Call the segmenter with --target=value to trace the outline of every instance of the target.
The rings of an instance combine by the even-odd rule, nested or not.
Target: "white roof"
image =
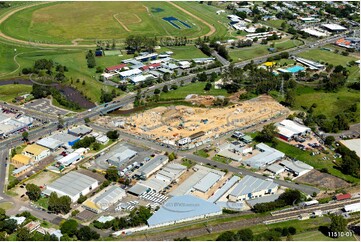
[[[98,141],[102,143],[105,143],[109,141],[109,138],[105,135],[100,136],[96,137],[96,141]]]
[[[202,192],[207,192],[221,177],[221,176],[217,174],[210,172],[212,173],[209,173],[198,182],[194,187],[194,189],[198,190]]]
[[[119,75],[123,77],[129,77],[129,76],[141,74],[143,72],[139,69],[134,69],[130,70],[121,72],[119,72]]]
[[[17,220],[16,221],[17,225],[21,225],[26,219],[27,218],[22,216],[22,217],[11,216],[9,219]]]
[[[253,193],[271,189],[278,187],[278,185],[272,181],[265,180],[257,178],[252,176],[246,175],[237,185],[231,192],[230,195],[237,197],[244,195],[249,195]]]
[[[36,144],[37,144],[44,147],[51,149],[55,149],[63,145],[65,143],[63,142],[62,142],[56,139],[50,137],[46,137],[46,138],[41,139],[36,142]]]
[[[328,29],[337,31],[346,30],[348,29],[340,25],[336,24],[323,24],[322,26]]]
[[[344,209],[346,212],[351,211],[360,211],[361,205],[361,203],[355,203],[353,204],[349,204],[344,206]]]
[[[327,36],[327,34],[325,33],[320,32],[316,30],[308,28],[303,29],[301,30],[303,31],[310,34],[311,35],[319,37]]]
[[[282,121],[281,120],[280,125],[281,125],[287,129],[294,132],[295,134],[300,133],[304,133],[310,131],[311,129],[305,126],[291,120],[286,119]]]
[[[351,150],[356,152],[356,153],[360,158],[360,139],[352,139],[350,140],[341,140],[340,142],[344,145]]]
[[[231,151],[227,149],[225,149],[221,150],[221,151],[217,153],[217,155],[227,158],[232,159],[230,160],[241,161],[242,159],[242,155],[240,155]]]
[[[61,164],[66,166],[69,165],[78,159],[81,158],[80,154],[75,152],[72,153],[67,155],[59,160],[59,164],[60,162]]]

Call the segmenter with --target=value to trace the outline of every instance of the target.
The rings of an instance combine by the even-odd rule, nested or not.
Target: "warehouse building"
[[[279,160],[285,157],[285,154],[275,149],[270,147],[263,143],[261,143],[256,145],[256,148],[262,152],[244,161],[245,164],[253,168],[255,168],[259,169],[271,164],[278,160]]]
[[[21,117],[17,119],[9,116],[2,113],[0,113],[0,137],[7,137],[8,135],[13,133],[17,131],[20,131],[27,128],[31,126],[33,121],[33,118],[25,116],[21,116]]]
[[[205,166],[195,165],[192,169],[196,172],[193,174],[182,183],[175,189],[171,192],[168,194],[171,196],[180,196],[188,194],[189,194],[196,189],[192,188],[201,181],[207,174],[212,173],[219,175],[221,177],[222,177],[226,174],[224,172],[206,167]]]
[[[114,185],[109,187],[105,189],[99,194],[94,198],[90,199],[89,199],[83,203],[83,208],[87,209],[96,213],[99,213],[106,210],[113,205],[120,201],[125,197],[126,197],[126,191],[119,187]]]
[[[49,196],[52,192],[56,192],[60,196],[69,196],[72,202],[76,202],[81,195],[86,195],[98,187],[99,183],[96,179],[90,177],[75,171],[71,171],[47,186],[43,193],[44,195]]]
[[[280,163],[280,165],[284,166],[285,170],[286,170],[293,173],[295,176],[299,177],[307,173],[313,169],[313,167],[300,161],[294,161],[282,160]]]
[[[130,194],[134,195],[135,196],[139,196],[144,193],[150,190],[148,187],[142,185],[138,183],[133,186],[129,189],[128,190],[127,192]]]
[[[79,125],[81,126],[78,126],[74,128],[68,130],[68,133],[75,136],[80,137],[81,137],[92,132],[92,128],[88,127],[84,125]]]
[[[198,219],[206,218],[208,217],[222,214],[222,209],[218,206],[214,204],[193,196],[191,195],[186,195],[182,196],[174,197],[170,199],[158,210],[147,220],[149,227],[158,227],[170,225],[187,221]]]
[[[169,163],[156,174],[155,177],[156,178],[163,181],[171,183],[173,181],[179,178],[187,169],[187,167],[176,163]]]
[[[359,203],[355,203],[353,204],[349,204],[344,206],[344,211],[347,212],[351,212],[349,213],[356,212],[360,212],[361,204]]]
[[[32,162],[37,162],[49,156],[50,155],[50,151],[49,149],[36,144],[34,144],[26,146],[22,152],[22,155],[29,157],[30,157]]]
[[[118,168],[126,162],[130,160],[135,157],[138,153],[135,151],[125,146],[121,146],[118,150],[117,148],[117,153],[107,159],[107,162],[111,165],[118,167]]]
[[[11,162],[16,168],[20,168],[27,165],[30,165],[31,161],[31,157],[26,156],[21,154],[16,154],[15,156],[11,158]]]
[[[331,32],[340,32],[345,31],[348,29],[340,25],[336,24],[322,24],[321,26]]]
[[[140,181],[136,184],[138,184],[144,187],[148,188],[147,191],[152,191],[159,192],[161,191],[171,183],[160,180],[156,178],[152,177],[153,178],[148,179],[145,181]]]
[[[67,133],[58,133],[51,136],[50,137],[63,143],[63,146],[73,146],[76,142],[80,140],[80,138]]]
[[[205,176],[197,183],[195,185],[193,188],[197,191],[204,193],[205,193],[218,182],[221,178],[221,176],[217,174],[210,172],[212,173],[209,173]]]
[[[169,160],[169,159],[167,156],[163,155],[159,155],[150,160],[143,166],[137,171],[136,175],[141,178],[143,179],[147,179],[148,178],[153,174],[163,167]]]
[[[239,181],[239,177],[235,176],[233,176],[233,177],[226,181],[226,183],[211,196],[207,201],[210,202],[215,203],[228,191]]]
[[[276,193],[277,189],[278,189],[278,185],[272,181],[265,180],[257,178],[252,176],[246,175],[237,185],[231,192],[229,195],[229,200],[233,202],[240,201],[242,201],[252,199],[269,195]]]
[[[288,120],[286,119],[276,125],[278,132],[279,137],[284,140],[289,141],[298,136],[309,134],[311,131],[311,129],[305,126],[291,120]]]
[[[61,147],[64,143],[61,141],[55,139],[51,137],[48,137],[41,139],[35,143],[46,148],[51,149],[49,150],[54,151]]]
[[[87,151],[88,150],[84,148],[80,148],[78,149],[64,157],[58,160],[58,164],[59,164],[66,167],[67,166],[71,165],[71,164],[75,163],[83,158],[83,153],[84,155]]]
[[[278,164],[273,164],[269,166],[265,169],[271,172],[275,175],[277,175],[285,171],[285,168],[282,166]]]

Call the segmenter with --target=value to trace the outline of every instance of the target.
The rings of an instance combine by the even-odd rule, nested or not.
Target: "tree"
[[[87,198],[88,197],[84,196],[81,194],[77,201],[78,204],[82,204]]]
[[[286,94],[285,101],[286,105],[292,107],[295,105],[296,99],[296,94],[294,90],[288,90]]]
[[[119,135],[118,131],[116,130],[112,130],[114,131],[108,131],[106,134],[109,139],[114,140],[118,139]]]
[[[332,232],[343,232],[347,230],[347,220],[341,215],[331,215],[331,223],[329,227],[329,230]]]
[[[17,228],[17,224],[16,220],[12,219],[5,219],[7,220],[0,221],[0,231],[4,231],[8,234],[10,234],[14,233],[14,232]]]
[[[30,235],[30,231],[27,228],[23,227],[19,229],[18,230],[16,236],[16,240],[21,241],[29,241],[31,237]]]
[[[100,143],[96,142],[95,141],[92,145],[92,149],[95,151],[98,151],[100,149],[101,145]]]
[[[90,119],[87,117],[88,118],[84,118],[84,122],[87,124],[88,123],[90,123]]]
[[[110,181],[117,182],[120,177],[118,173],[118,171],[116,167],[109,167],[106,171],[105,178]]]
[[[29,198],[29,199],[33,201],[37,201],[41,196],[41,190],[37,185],[33,184],[27,184],[26,186],[26,190],[27,190],[26,194]]]
[[[163,92],[166,93],[169,91],[168,88],[167,84],[166,86],[165,84],[162,89]]]
[[[225,231],[227,232],[224,232],[220,235],[217,237],[216,241],[230,241],[234,240],[235,236],[234,232],[230,231]]]
[[[100,235],[89,227],[90,226],[83,226],[85,227],[81,227],[77,233],[77,238],[82,241],[85,241],[96,240],[100,238]]]
[[[155,96],[156,95],[160,94],[161,91],[159,89],[155,89],[154,92]]]
[[[70,219],[61,224],[60,229],[62,233],[62,234],[66,234],[70,236],[71,237],[76,234],[78,226],[78,222],[77,221],[73,219]]]
[[[22,134],[22,136],[24,140],[28,140],[29,133],[26,131],[25,130]]]
[[[93,50],[89,50],[86,56],[88,68],[94,68],[96,66],[96,62],[95,57],[92,51]]]
[[[325,144],[328,145],[332,145],[333,142],[335,142],[335,137],[333,136],[327,136],[325,139]]]
[[[252,241],[254,239],[253,232],[251,229],[242,229],[237,232],[235,236],[236,240],[243,241]]]
[[[296,228],[295,228],[291,226],[291,227],[288,228],[288,231],[290,235],[295,235],[296,233]]]
[[[213,85],[209,82],[207,82],[207,84],[205,86],[204,90],[207,91],[211,90],[212,86]]]
[[[277,132],[276,131],[276,125],[275,127],[274,123],[270,123],[272,124],[265,125],[260,133],[261,134],[258,134],[256,138],[260,141],[263,142],[273,142],[274,140],[274,136],[275,136]]]
[[[58,196],[55,192],[52,192],[49,197],[48,204],[48,210],[57,213],[63,213],[65,214],[69,212],[71,208],[70,206],[71,204],[71,200],[69,196],[65,196],[59,197]]]

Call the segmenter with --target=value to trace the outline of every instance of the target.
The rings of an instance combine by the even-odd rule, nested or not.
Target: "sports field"
[[[150,36],[187,36],[187,38],[196,38],[199,36],[215,34],[218,29],[217,35],[221,35],[226,33],[226,27],[215,19],[212,23],[218,23],[214,26],[208,23],[212,16],[207,9],[203,15],[202,10],[195,13],[191,6],[199,3],[183,4],[181,8],[178,3],[158,2],[151,2],[62,2],[41,4],[16,12],[3,22],[1,29],[4,34],[19,39],[24,40],[39,41],[45,43],[70,44],[75,41],[79,43],[86,41],[100,39],[123,39],[130,35],[134,35],[138,34]],[[176,19],[173,21],[167,21],[162,18]]]

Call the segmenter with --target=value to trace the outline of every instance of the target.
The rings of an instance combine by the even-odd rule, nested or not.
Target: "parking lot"
[[[42,98],[44,99],[38,99],[24,104],[24,107],[37,111],[43,112],[49,114],[53,114],[51,115],[57,114],[64,115],[68,113],[68,111],[63,109],[61,109],[51,105],[50,100],[48,99]]]

